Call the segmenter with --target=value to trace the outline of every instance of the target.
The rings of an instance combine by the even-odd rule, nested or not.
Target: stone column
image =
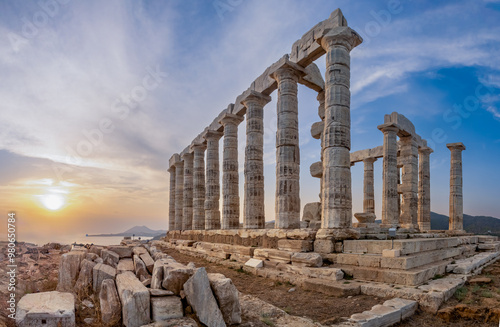
[[[420,231],[427,231],[431,230],[431,212],[430,183],[430,154],[434,151],[428,147],[420,147],[419,150],[419,172],[418,205],[418,223]]]
[[[398,178],[397,155],[398,150],[397,139],[397,135],[399,128],[391,124],[384,124],[377,127],[384,133],[383,154],[383,186],[382,209],[382,222],[381,227],[387,228],[396,227],[399,225],[398,196]]]
[[[375,215],[375,210],[374,187],[374,162],[378,159],[374,158],[367,158],[363,160],[364,166],[364,192],[363,209],[364,213],[367,213]]]
[[[176,184],[175,207],[175,230],[182,230],[183,224],[183,201],[184,179],[184,161],[179,160],[175,163],[176,173]]]
[[[405,136],[400,138],[401,148],[400,156],[401,156],[403,165],[402,170],[402,189],[401,214],[400,220],[403,228],[418,228],[418,145],[415,138],[412,136]]]
[[[245,160],[244,173],[245,177],[244,194],[244,213],[243,224],[245,229],[265,229],[264,193],[264,176],[263,153],[263,134],[264,130],[263,117],[263,108],[267,103],[271,101],[271,97],[265,95],[251,90],[250,93],[241,103],[246,107],[246,137]]]
[[[170,174],[170,180],[169,201],[169,220],[168,227],[169,231],[175,230],[175,216],[176,212],[175,209],[176,187],[176,169],[174,165],[167,170]]]
[[[223,169],[223,187],[222,192],[223,196],[222,229],[239,229],[240,198],[239,195],[239,182],[238,159],[238,125],[243,121],[243,117],[232,114],[226,113],[220,122],[224,126]]]
[[[181,156],[184,161],[184,175],[183,206],[183,217],[182,230],[192,230],[193,212],[193,153],[186,153]]]
[[[205,132],[204,137],[207,141],[206,179],[205,211],[205,230],[221,229],[219,202],[220,198],[220,181],[219,148],[219,141],[223,134],[222,132],[210,131]]]
[[[300,154],[299,143],[297,83],[300,77],[306,73],[291,66],[291,64],[286,63],[270,75],[278,82],[277,120],[276,147],[276,184],[275,207],[275,228],[280,229],[291,229],[300,228]]]
[[[461,152],[466,149],[463,143],[452,143],[447,145],[451,152],[450,175],[450,187],[449,210],[449,230],[456,231],[463,231],[463,191],[462,168],[462,156]]]
[[[191,148],[194,154],[193,173],[193,226],[192,226],[194,230],[205,230],[205,211],[204,207],[205,199],[205,154],[206,146],[203,142],[199,144],[192,144]]]
[[[325,100],[325,120],[323,136],[323,178],[322,203],[322,228],[350,228],[352,224],[352,202],[350,158],[350,51],[362,42],[361,37],[346,25],[334,28],[319,40],[326,53]]]

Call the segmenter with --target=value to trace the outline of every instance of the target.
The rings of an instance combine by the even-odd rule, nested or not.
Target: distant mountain
[[[97,237],[101,237],[122,236],[132,236],[134,235],[138,237],[153,237],[159,235],[163,235],[168,231],[164,230],[153,230],[145,226],[136,226],[131,228],[124,232],[115,234],[106,234],[90,235],[88,236]]]
[[[464,228],[467,232],[476,234],[491,235],[495,235],[500,236],[500,219],[492,217],[484,216],[471,216],[464,213]],[[449,217],[445,215],[442,215],[431,211],[431,228],[434,230],[447,230],[449,227]]]

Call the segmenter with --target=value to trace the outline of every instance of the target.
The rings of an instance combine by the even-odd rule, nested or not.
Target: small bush
[[[455,291],[454,296],[458,301],[460,301],[464,300],[466,296],[468,291],[466,287],[460,287]]]
[[[481,293],[481,297],[490,298],[494,297],[493,296],[493,294],[489,291],[484,291]]]
[[[353,275],[347,274],[349,273],[344,273],[344,279],[348,280],[352,280],[353,279]]]

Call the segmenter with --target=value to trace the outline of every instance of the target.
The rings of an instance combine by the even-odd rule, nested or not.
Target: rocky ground
[[[306,317],[323,325],[332,325],[340,321],[342,317],[348,317],[353,314],[371,309],[373,305],[383,303],[386,299],[362,295],[349,298],[335,298],[311,291],[307,291],[288,283],[282,283],[250,274],[238,269],[233,269],[180,253],[174,250],[167,250],[167,253],[183,264],[194,262],[197,267],[205,267],[209,273],[221,273],[232,279],[236,287],[242,293],[241,300],[243,312],[242,327],[257,326],[307,326],[306,322],[289,316]],[[456,326],[460,327],[479,326],[498,326],[500,315],[500,261],[484,269],[481,275],[477,276],[456,292],[454,297],[444,305],[437,315],[434,315],[419,311],[412,317],[397,326]],[[18,268],[18,276],[16,294],[18,300],[26,293],[50,291],[55,290],[57,285],[58,269],[61,255],[66,249],[54,244],[38,247],[20,242],[17,260]],[[6,303],[9,293],[4,291],[8,288],[7,264],[5,255],[6,243],[0,243],[1,258],[0,273],[0,326],[15,326],[12,320],[7,318],[8,313]],[[77,307],[77,326],[94,326],[89,319],[99,315],[95,301],[90,300],[84,302]]]

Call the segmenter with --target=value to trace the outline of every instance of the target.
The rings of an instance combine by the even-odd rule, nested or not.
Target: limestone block
[[[230,259],[231,261],[235,261],[239,263],[245,263],[253,257],[244,255],[238,254],[231,254]]]
[[[318,178],[322,178],[323,176],[323,164],[321,161],[313,163],[310,167],[310,173],[312,177]]]
[[[118,275],[116,279],[117,290],[122,304],[122,314],[123,324],[128,327],[132,327],[141,326],[150,323],[150,294],[148,290],[137,278],[132,272],[125,272]]]
[[[396,257],[400,257],[401,255],[400,250],[392,249],[384,249],[382,252],[382,256],[385,257],[393,258]]]
[[[260,259],[251,258],[253,259],[249,259],[245,264],[245,266],[247,266],[255,268],[262,268],[263,266],[263,260],[258,260]]]
[[[170,319],[182,318],[184,314],[183,313],[183,307],[182,302],[180,297],[174,296],[168,296],[164,297],[155,297],[151,298],[152,321],[156,322],[163,321]]]
[[[140,255],[141,260],[145,263],[146,267],[150,274],[151,273],[152,273],[155,261],[154,263],[154,261],[150,255],[149,253],[145,253]]]
[[[108,250],[114,252],[118,254],[120,259],[127,258],[131,258],[132,256],[132,248],[131,248],[127,246],[108,246]]]
[[[25,295],[20,299],[17,305],[17,311],[15,316],[16,326],[22,327],[45,326],[56,326],[75,327],[75,299],[73,294],[54,291],[52,292],[34,293]]]
[[[311,127],[311,133],[312,137],[316,139],[320,139],[324,129],[324,122],[323,121],[314,123],[313,124]]]
[[[116,268],[120,259],[119,255],[116,253],[112,251],[108,250],[102,250],[102,258],[105,264],[106,264],[115,268]]]
[[[73,287],[77,279],[80,268],[82,257],[81,253],[75,252],[69,252],[61,256],[58,280],[57,291],[64,292],[69,292],[73,291]]]
[[[87,253],[85,257],[85,259],[89,260],[90,261],[94,261],[98,258],[100,257],[97,254],[93,253]]]
[[[321,255],[317,253],[294,253],[291,257],[292,265],[296,266],[305,267],[321,267],[323,264],[323,260]]]
[[[330,295],[337,297],[355,296],[360,294],[360,284],[354,283],[345,284],[340,281],[333,281],[313,278],[309,278],[304,281],[303,287],[306,289],[315,291]]]
[[[165,321],[157,322],[142,326],[143,327],[197,327],[199,326],[197,322],[191,318],[187,317],[182,317],[184,318],[170,319]]]
[[[146,249],[143,247],[135,247],[131,250],[133,251],[133,255],[141,256],[139,255],[143,254],[147,253],[147,249]]]
[[[174,295],[173,292],[165,290],[159,289],[149,289],[150,295],[152,297],[161,297],[170,296]]]
[[[99,298],[101,314],[101,319],[102,323],[106,326],[114,326],[120,322],[122,309],[121,304],[116,287],[114,279],[107,279],[102,282],[101,289],[99,294]]]
[[[101,246],[92,245],[90,248],[89,252],[92,253],[96,254],[100,257],[101,257],[102,251],[105,248]]]
[[[393,298],[395,299],[388,300],[383,303],[384,306],[391,307],[400,311],[401,315],[401,320],[408,318],[413,315],[416,311],[418,307],[418,302],[411,300],[404,299],[398,298]]]
[[[104,264],[96,264],[93,269],[93,289],[96,294],[100,294],[99,293],[101,289],[102,282],[107,279],[114,279],[116,275],[116,269],[108,265]]]
[[[281,250],[293,252],[311,252],[313,249],[313,241],[311,240],[296,240],[282,239],[278,241],[278,249]]]
[[[254,252],[254,258],[262,260],[271,260],[284,263],[290,263],[291,259],[291,253],[287,251],[284,251],[271,249],[259,248],[261,249],[256,249]]]
[[[378,316],[370,311],[365,311],[361,313],[353,314],[348,321],[356,325],[353,326],[360,327],[379,327],[378,320]]]
[[[223,316],[224,320],[227,325],[237,324],[241,324],[241,308],[238,295],[238,291],[234,285],[230,278],[226,278],[223,274],[208,274],[210,285],[214,294],[218,304]]]
[[[163,280],[162,285],[164,289],[171,291],[176,295],[179,295],[184,283],[193,275],[193,269],[188,268],[180,263],[174,262],[169,262],[163,266]]]
[[[183,287],[186,297],[187,302],[191,306],[202,324],[213,327],[225,327],[226,325],[219,307],[210,287],[210,283],[205,268],[202,267],[195,272],[194,275],[187,280]]]
[[[326,254],[335,252],[335,248],[334,241],[330,240],[318,240],[318,239],[314,241],[314,251],[318,253],[324,253]]]
[[[337,257],[337,263],[340,264],[345,265],[349,265],[358,266],[359,265],[358,261],[361,256],[357,254],[339,254]]]
[[[156,261],[154,266],[151,281],[151,289],[161,289],[162,287],[163,277],[164,279],[163,272],[164,270],[163,265],[160,261]]]
[[[371,310],[370,312],[378,316],[378,322],[379,326],[390,326],[397,323],[401,321],[401,312],[399,309],[392,307],[380,305],[375,305]]]
[[[121,259],[118,263],[117,270],[117,274],[124,273],[122,272],[129,271],[135,271],[133,260],[129,258],[125,258],[127,259]]]
[[[92,283],[93,272],[93,268],[97,264],[93,262],[85,259],[82,262],[82,268],[80,271],[79,276],[77,282],[76,280],[75,289],[79,292],[84,292],[86,288],[91,287]]]

